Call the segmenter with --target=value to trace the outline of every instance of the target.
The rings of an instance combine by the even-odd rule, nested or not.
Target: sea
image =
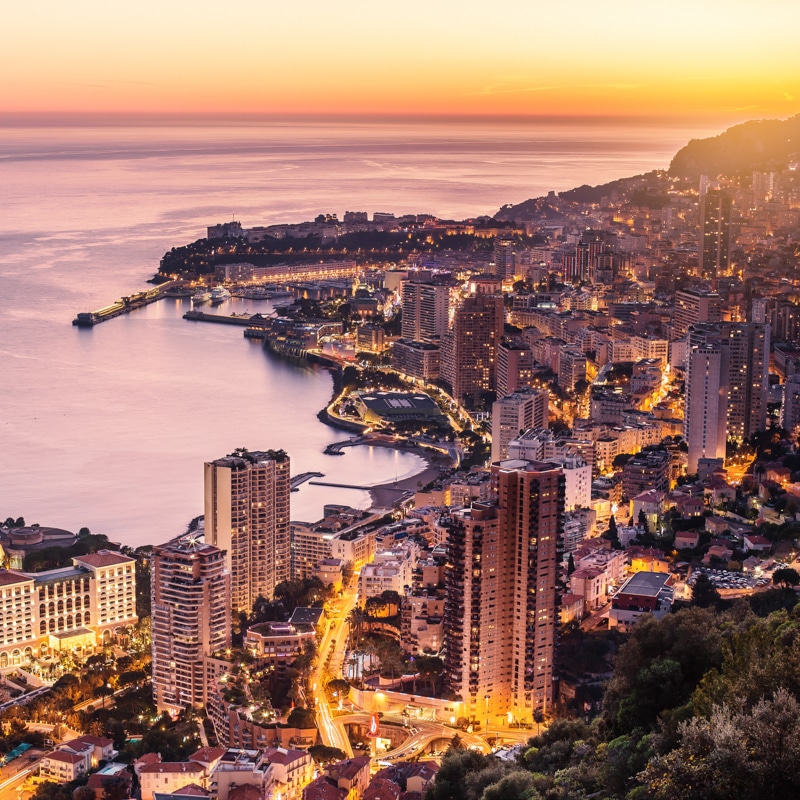
[[[244,337],[240,328],[184,321],[188,300],[164,300],[86,331],[70,325],[77,312],[101,308],[123,295],[146,289],[164,251],[205,236],[206,226],[236,218],[246,227],[312,219],[318,214],[354,211],[432,214],[453,220],[494,213],[503,205],[584,184],[595,184],[667,166],[674,153],[690,139],[715,134],[717,129],[681,122],[495,121],[325,122],[259,121],[83,125],[79,124],[0,125],[0,519],[23,516],[27,522],[76,530],[83,526],[129,546],[161,543],[180,534],[203,509],[203,463],[238,449],[284,448],[292,459],[292,474],[317,470],[329,481],[363,487],[412,476],[425,467],[417,455],[378,448],[348,448],[341,457],[323,455],[324,446],[349,436],[318,421],[316,414],[331,399],[332,377],[324,369],[280,359]],[[370,496],[364,489],[337,489],[306,484],[292,495],[292,519],[318,520],[327,502],[367,508]],[[222,313],[271,310],[265,301],[232,300],[217,309]]]

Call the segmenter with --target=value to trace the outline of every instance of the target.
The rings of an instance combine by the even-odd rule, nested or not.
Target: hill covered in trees
[[[424,800],[698,800],[769,800],[800,796],[800,609],[793,591],[776,589],[767,593],[775,611],[762,616],[764,605],[739,601],[727,609],[687,607],[660,620],[641,620],[619,651],[599,716],[590,722],[581,718],[557,718],[545,731],[530,740],[515,763],[452,747]]]
[[[736,172],[782,168],[790,158],[800,154],[800,114],[785,120],[760,120],[750,121],[730,128],[717,136],[692,140],[677,153],[672,160],[669,170],[670,175],[685,178],[698,178],[702,173],[714,179],[718,175],[729,175]]]

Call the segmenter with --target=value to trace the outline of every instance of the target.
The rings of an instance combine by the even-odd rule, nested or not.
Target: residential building
[[[313,761],[306,750],[279,748],[267,748],[264,752],[265,761],[271,766],[266,788],[267,797],[272,792],[274,796],[280,795],[283,800],[301,800],[303,787],[312,780],[314,769]]]
[[[473,403],[479,402],[483,394],[495,388],[495,369],[496,349],[502,334],[504,322],[504,309],[502,295],[477,294],[466,298],[455,311],[452,328],[443,339],[440,370],[442,378],[450,384],[453,397],[460,403],[466,402]]]
[[[465,715],[480,721],[501,714],[520,720],[531,720],[536,709],[546,713],[553,705],[553,673],[558,623],[558,574],[563,552],[564,476],[558,464],[512,460],[492,464],[493,502],[473,504],[470,509],[452,512],[447,548],[444,685],[463,702]]]
[[[191,535],[152,549],[152,678],[154,700],[158,710],[177,714],[186,707],[205,708],[214,683],[208,672],[207,658],[231,645],[231,610],[230,577],[226,569],[224,553],[218,548],[201,542]]]
[[[783,388],[783,399],[781,409],[781,426],[789,432],[794,433],[800,425],[800,374],[796,374],[787,378]]]
[[[434,381],[438,379],[440,374],[440,350],[439,346],[428,342],[424,342],[407,339],[401,339],[392,343],[392,368],[405,375],[424,381]]]
[[[687,334],[691,326],[701,322],[717,322],[721,320],[722,301],[717,293],[702,289],[692,288],[675,291],[672,330],[671,340],[679,339]]]
[[[688,444],[687,470],[691,474],[697,473],[699,460],[706,458],[725,458],[727,441],[728,377],[728,349],[715,343],[696,346],[689,352],[685,396],[684,425],[684,437]]]
[[[508,444],[525,431],[533,428],[540,429],[546,428],[548,424],[549,392],[545,389],[536,390],[527,389],[518,391],[510,395],[497,400],[492,407],[492,461],[505,460],[508,456]]]
[[[690,473],[696,472],[698,459],[706,458],[724,458],[726,440],[740,443],[757,431],[766,427],[770,340],[770,325],[755,323],[707,323],[692,326],[689,333],[689,346],[684,427],[684,433],[689,445],[688,468]]]
[[[447,331],[449,318],[449,301],[451,288],[449,281],[436,282],[410,278],[402,283],[402,315],[401,332],[404,339],[426,342],[438,342]]]
[[[623,496],[631,499],[643,492],[651,489],[662,492],[670,491],[670,473],[671,457],[669,451],[657,449],[644,450],[637,454],[623,466]]]
[[[506,340],[499,344],[497,350],[496,373],[496,392],[498,398],[503,398],[521,389],[530,387],[533,375],[534,358],[530,346],[523,342]]]
[[[303,652],[307,645],[316,645],[317,637],[313,626],[308,625],[296,626],[286,622],[277,622],[273,621],[250,626],[245,635],[244,646],[259,662],[281,676]]]
[[[154,794],[173,794],[193,783],[208,790],[209,781],[206,767],[202,764],[191,761],[185,762],[157,762],[142,765],[138,770],[140,783],[141,800],[155,800]]]
[[[275,585],[290,578],[290,459],[284,451],[256,451],[238,450],[233,455],[205,463],[205,542],[224,551],[231,582],[231,603],[233,611],[250,612],[257,597],[272,599]]]
[[[567,392],[573,391],[578,383],[586,380],[587,370],[587,359],[585,354],[580,350],[573,346],[563,346],[559,352],[557,373],[558,371],[558,385]]]
[[[731,215],[732,197],[722,190],[714,189],[708,191],[701,201],[701,238],[699,271],[701,276],[710,278],[728,274],[730,270]]]

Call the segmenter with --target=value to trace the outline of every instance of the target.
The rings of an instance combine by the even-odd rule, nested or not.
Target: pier
[[[324,477],[324,474],[319,472],[304,472],[290,479],[290,487],[292,492],[298,491],[300,486],[305,482],[310,481],[311,478],[320,477]]]
[[[234,325],[253,328],[267,328],[271,326],[271,321],[269,317],[265,317],[259,314],[251,315],[244,314],[240,315],[229,315],[213,314],[195,310],[191,310],[186,312],[183,316],[184,320],[195,321],[208,322],[220,324]]]
[[[79,327],[90,327],[130,312],[156,302],[167,296],[169,292],[174,291],[178,281],[170,281],[152,289],[143,292],[139,292],[129,296],[124,296],[112,304],[96,311],[78,313],[72,324]]]

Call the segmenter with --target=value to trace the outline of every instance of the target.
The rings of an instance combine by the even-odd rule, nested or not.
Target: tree
[[[718,591],[706,573],[700,573],[697,578],[692,590],[692,604],[701,608],[708,608],[712,606],[718,606],[721,601],[721,597]]]
[[[309,755],[313,758],[316,763],[322,765],[342,761],[346,759],[346,754],[338,748],[321,745],[313,745],[308,750]]]
[[[130,788],[130,781],[128,776],[122,774],[111,776],[103,781],[104,800],[124,800],[128,797]]]
[[[72,796],[72,800],[95,800],[95,795],[94,790],[87,786],[78,786],[73,792]]]
[[[740,711],[726,705],[714,707],[710,718],[696,717],[679,726],[680,745],[670,752],[652,759],[640,777],[653,800],[724,800],[735,797],[739,800],[777,800],[800,795],[800,704],[786,689],[779,689],[772,700],[761,700],[749,711]]]
[[[576,568],[573,554],[574,553],[570,552],[568,560],[568,564],[567,573],[568,575],[572,575],[575,571]]]
[[[773,575],[773,584],[781,586],[785,589],[792,588],[800,585],[800,574],[796,569],[789,567],[777,569]]]
[[[315,714],[310,710],[297,705],[290,713],[287,719],[287,725],[291,727],[307,729],[316,727]]]

